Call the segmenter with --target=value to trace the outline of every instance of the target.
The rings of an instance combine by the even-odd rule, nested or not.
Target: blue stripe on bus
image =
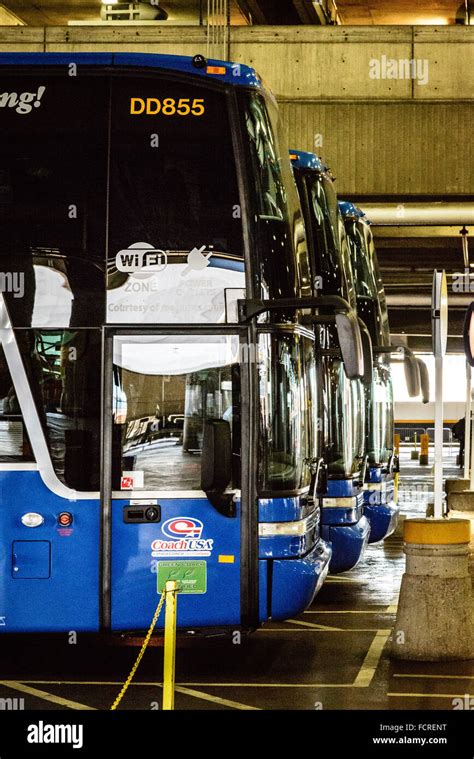
[[[382,482],[382,471],[381,467],[370,467],[368,471],[368,477],[367,481],[370,483],[378,483]]]
[[[295,497],[273,498],[259,498],[259,522],[274,522],[295,521],[301,519],[304,506],[300,495]]]
[[[291,150],[289,151],[293,167],[300,169],[310,169],[323,172],[327,170],[327,167],[316,154],[309,152],[298,150]]]
[[[192,74],[196,76],[241,86],[248,86],[263,89],[261,81],[254,69],[245,65],[212,59],[208,59],[206,65],[202,68],[197,68],[192,64],[192,57],[144,53],[0,53],[0,65],[66,65],[73,64],[111,66],[145,67],[158,68]],[[207,66],[226,70],[223,74],[207,73]]]
[[[336,479],[328,478],[327,483],[327,492],[325,497],[351,497],[358,494],[359,490],[356,480],[351,479]]]

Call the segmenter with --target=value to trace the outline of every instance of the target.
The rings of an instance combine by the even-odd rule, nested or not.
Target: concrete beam
[[[230,57],[236,61],[253,65],[279,98],[283,123],[290,143],[296,148],[318,151],[336,175],[338,194],[361,197],[445,198],[453,194],[459,199],[472,197],[474,154],[471,125],[474,121],[474,27],[382,27],[296,26],[233,26],[230,31]],[[0,51],[99,52],[145,52],[193,55],[206,51],[206,29],[198,26],[104,27],[18,27],[0,28]],[[426,84],[422,84],[410,78],[370,78],[371,60],[420,60],[428,61]],[[248,4],[264,8],[263,0],[244,0]]]

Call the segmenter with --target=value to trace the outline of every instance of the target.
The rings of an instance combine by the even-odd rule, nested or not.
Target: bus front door
[[[238,334],[196,331],[191,334],[139,333],[121,330],[105,336],[103,486],[103,626],[114,631],[139,631],[148,629],[158,600],[158,593],[166,579],[176,579],[181,592],[178,601],[178,627],[188,629],[239,626],[250,621],[258,603],[256,576],[251,578],[252,566],[257,566],[257,548],[247,511],[248,495],[242,481],[242,451],[246,449],[247,403],[241,402],[247,393],[248,379],[239,360],[241,339]],[[163,625],[163,614],[156,627]]]

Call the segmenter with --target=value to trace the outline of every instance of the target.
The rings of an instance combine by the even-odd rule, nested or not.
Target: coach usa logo
[[[173,539],[186,538],[200,538],[203,530],[203,523],[197,519],[189,517],[180,517],[167,520],[162,526],[162,532],[168,537]]]

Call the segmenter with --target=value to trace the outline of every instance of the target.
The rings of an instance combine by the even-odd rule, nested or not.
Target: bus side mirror
[[[358,320],[361,334],[364,366],[364,371],[362,380],[364,385],[368,386],[371,385],[373,378],[373,354],[371,337],[368,329],[364,322],[359,318]]]
[[[224,493],[232,478],[232,453],[231,430],[229,422],[221,419],[212,419],[204,422],[201,461],[201,487],[216,510],[228,517],[236,516],[236,509],[232,494]]]
[[[418,358],[417,357],[417,361],[419,370],[421,390],[422,401],[423,405],[429,402],[430,390],[429,376],[428,369],[424,361]]]
[[[474,319],[473,315],[474,311],[474,302],[471,303],[466,311],[463,328],[463,338],[464,350],[467,362],[471,367],[474,366]]]
[[[336,311],[335,317],[339,344],[344,364],[345,372],[349,379],[356,379],[363,378],[364,374],[364,359],[361,333],[356,314],[352,309],[344,312]]]
[[[420,369],[417,360],[411,351],[404,350],[404,362],[405,378],[409,397],[417,397],[420,393]]]
[[[403,355],[405,378],[409,397],[417,397],[420,393],[420,369],[418,360],[413,353],[407,346],[401,345],[392,345],[388,346],[378,346],[373,350],[377,354],[384,354],[388,355],[397,353]]]

